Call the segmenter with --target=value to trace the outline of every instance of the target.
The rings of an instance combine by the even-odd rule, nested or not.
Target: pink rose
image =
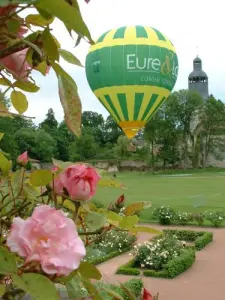
[[[64,188],[66,189],[69,195],[72,200],[83,200],[85,201],[91,199],[95,195],[96,191],[97,184],[100,178],[100,177],[96,170],[92,167],[90,167],[84,164],[75,164],[70,166],[55,179],[54,184],[55,188],[55,192],[60,195],[64,192],[63,189]]]
[[[46,205],[41,205],[43,206],[36,207],[31,217],[25,220],[24,220],[19,217],[14,218],[13,222],[7,241],[7,245],[12,252],[16,252],[21,256],[26,258],[26,262],[36,261],[40,263],[44,272],[48,274],[67,275],[74,270],[78,268],[82,259],[86,254],[86,250],[82,241],[78,235],[76,226],[72,220],[66,217],[62,210],[57,210]]]
[[[28,162],[28,155],[27,151],[25,152],[19,156],[18,155],[17,162],[17,163],[23,166],[25,166]]]

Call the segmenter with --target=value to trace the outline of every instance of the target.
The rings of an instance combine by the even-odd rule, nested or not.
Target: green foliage
[[[166,206],[162,206],[155,209],[154,208],[153,217],[154,219],[158,220],[159,223],[163,225],[169,225],[173,223],[176,217],[175,211],[170,207]]]
[[[140,274],[140,270],[136,268],[123,267],[119,267],[116,272],[116,274],[130,275],[135,276],[139,276]]]
[[[169,236],[173,237],[174,236],[180,240],[190,242],[194,242],[196,250],[200,250],[202,249],[211,242],[213,241],[213,233],[209,232],[203,232],[187,230],[164,230],[164,233]]]
[[[224,221],[225,217],[224,213],[218,212],[209,212],[205,214],[205,218],[211,222],[211,223],[214,227],[218,227],[221,226],[222,222]]]
[[[0,247],[0,274],[12,274],[17,272],[16,260],[14,255],[8,251],[9,250],[3,247]]]
[[[192,266],[192,265],[195,261],[195,251],[191,249],[186,249],[181,252],[179,256],[175,257],[167,263],[166,267],[165,267],[168,272],[168,278],[173,278],[184,272]]]

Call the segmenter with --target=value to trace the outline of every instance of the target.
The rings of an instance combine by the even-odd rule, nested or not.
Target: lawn
[[[179,174],[162,174],[154,175],[147,173],[132,172],[126,173],[119,173],[116,178],[126,185],[127,189],[123,190],[123,189],[99,187],[95,199],[106,205],[114,201],[123,193],[124,193],[127,204],[142,201],[151,201],[153,205],[151,208],[142,213],[141,218],[147,220],[151,219],[151,212],[154,207],[163,205],[172,207],[177,210],[190,212],[217,211],[225,211],[225,172],[215,170],[211,172],[191,172]]]

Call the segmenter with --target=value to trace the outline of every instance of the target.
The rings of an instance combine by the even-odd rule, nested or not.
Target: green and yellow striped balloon
[[[167,98],[174,86],[178,75],[178,61],[174,46],[168,38],[156,29],[146,26],[129,26],[111,30],[103,34],[90,49],[86,59],[86,75],[90,87],[96,96],[113,117],[126,134],[128,138],[134,137],[139,129],[143,128],[148,121]]]

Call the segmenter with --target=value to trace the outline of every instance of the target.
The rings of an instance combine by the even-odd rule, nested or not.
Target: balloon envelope
[[[168,38],[156,29],[146,26],[129,26],[111,30],[105,33],[97,40],[96,44],[90,47],[86,60],[85,66],[87,79],[90,87],[96,96],[113,117],[129,138],[134,137],[139,130],[145,125],[167,98],[174,86],[176,82],[178,74],[178,60],[174,46]]]

